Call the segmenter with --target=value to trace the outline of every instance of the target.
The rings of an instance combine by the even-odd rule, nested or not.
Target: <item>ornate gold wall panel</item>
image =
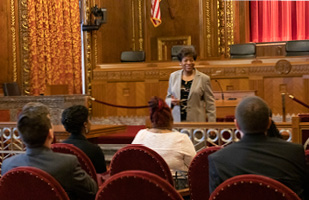
[[[28,27],[29,27],[28,21],[27,0],[21,0],[19,4],[19,9],[20,33],[21,61],[21,72],[22,86],[24,95],[29,95],[30,93],[30,73],[29,52],[29,31]]]
[[[214,58],[229,58],[229,45],[234,43],[234,31],[233,16],[234,12],[233,4],[231,0],[201,0],[200,7],[201,7],[200,12],[201,12],[200,17],[201,31],[200,35],[201,53],[201,59]]]
[[[218,52],[220,56],[221,57],[225,58],[229,58],[230,56],[230,50],[229,45],[233,44],[234,42],[233,27],[234,29],[233,22],[233,5],[231,0],[217,0],[217,5],[218,11],[217,9],[218,17]]]
[[[12,47],[13,63],[13,81],[16,82],[17,82],[17,48],[16,27],[16,13],[15,11],[17,7],[15,3],[15,0],[10,0],[10,5],[11,23],[11,29],[12,43]]]
[[[225,38],[226,44],[226,46],[225,57],[228,58],[230,57],[230,45],[234,44],[234,17],[233,19],[234,13],[234,9],[232,0],[225,0],[225,4],[226,10],[225,8],[226,14],[225,12],[226,17],[225,24],[226,36],[225,34],[226,40]]]
[[[131,0],[131,18],[132,26],[131,24],[132,40],[131,38],[132,43],[132,47],[131,47],[133,51],[143,51],[144,49],[144,25],[143,27],[144,21],[144,8],[145,4],[143,0]]]

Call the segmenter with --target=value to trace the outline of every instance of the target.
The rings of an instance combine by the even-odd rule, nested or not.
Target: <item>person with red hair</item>
[[[170,107],[167,105],[163,99],[156,97],[152,97],[148,103],[150,108],[150,119],[152,126],[152,128],[140,130],[135,137],[132,144],[141,144],[152,149],[162,156],[167,163],[171,170],[173,175],[176,171],[188,171],[188,168],[193,158],[196,154],[196,152],[193,144],[188,136],[172,129],[173,122],[173,118]]]

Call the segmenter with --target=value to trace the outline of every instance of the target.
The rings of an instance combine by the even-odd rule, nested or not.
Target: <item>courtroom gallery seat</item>
[[[97,181],[101,179],[98,179],[97,176],[96,171],[89,157],[81,150],[77,147],[71,144],[61,143],[55,143],[51,145],[51,149],[55,152],[70,154],[74,155],[77,157],[82,169],[86,171],[98,184],[102,183]]]
[[[208,156],[213,153],[222,148],[221,146],[213,146],[204,149],[197,153],[197,154],[193,159],[189,167],[188,174],[188,179],[190,195],[190,198],[196,200],[208,199],[209,197],[209,171]]]
[[[60,183],[55,180],[51,175],[44,171],[40,169],[32,167],[18,167],[9,171],[5,174],[3,176],[0,180],[0,200],[37,200],[41,199],[48,200],[70,200],[67,194],[60,184]]]
[[[209,200],[225,200],[229,199],[246,200],[262,200],[260,199],[269,200],[300,200],[299,196],[289,188],[283,184],[275,180],[265,176],[250,174],[240,175],[231,178],[225,181],[216,188],[210,196]]]
[[[183,199],[176,189],[165,180],[157,175],[146,171],[136,170],[128,170],[116,174],[112,176],[106,181],[103,184],[99,189],[96,196],[96,200],[181,200]]]
[[[145,60],[145,52],[143,51],[123,51],[121,54],[121,62],[144,62]]]
[[[233,59],[240,59],[251,58],[255,58],[256,56],[256,44],[254,43],[248,43],[246,44],[236,44],[230,45],[230,57]]]
[[[309,40],[296,40],[294,41],[287,41],[286,44],[286,56],[304,56],[309,55]]]
[[[118,150],[112,159],[110,166],[110,175],[112,176],[120,172],[128,170],[141,170],[150,172],[156,174],[166,180],[172,185],[174,185],[172,175],[168,166],[164,159],[157,153],[153,150],[149,148],[142,145],[135,144],[131,144]]]

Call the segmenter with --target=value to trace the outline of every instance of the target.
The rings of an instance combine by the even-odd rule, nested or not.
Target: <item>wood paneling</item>
[[[256,64],[250,64],[252,60],[242,60],[208,61],[208,65],[201,61],[196,63],[196,67],[202,72],[210,76],[213,90],[220,92],[219,84],[215,80],[221,84],[223,91],[254,91],[269,104],[274,114],[282,114],[281,95],[282,92],[292,94],[302,101],[307,102],[309,83],[308,78],[305,74],[309,74],[309,63],[305,58],[285,58],[292,63],[292,70],[287,74],[279,74],[276,70],[275,66],[278,59],[261,59],[262,63]],[[153,96],[158,96],[164,99],[166,96],[168,85],[168,81],[170,73],[180,68],[177,62],[160,62],[156,63],[139,63],[99,65],[94,71],[93,90],[93,96],[103,101],[120,105],[135,106],[147,105],[148,100]],[[106,106],[102,109],[103,106],[96,105],[94,108],[93,116],[139,116],[148,115],[148,109],[137,109],[133,110],[125,109],[119,109]],[[309,110],[293,101],[286,96],[286,114],[295,114],[305,112],[309,112]]]
[[[3,0],[0,4],[0,42],[1,46],[0,51],[0,95],[3,95],[2,83],[7,82],[11,82],[15,81],[20,83],[19,78],[20,73],[19,62],[19,43],[18,45],[19,39],[19,32],[18,25],[19,27],[18,14],[18,0]]]
[[[279,43],[264,43],[256,44],[256,57],[266,57],[277,56],[277,57],[281,56],[285,56],[286,54],[285,46],[286,44],[285,42],[281,42]]]
[[[97,51],[98,55],[97,62],[100,63],[107,63],[120,62],[120,56],[122,51],[128,51],[133,50],[132,44],[132,31],[131,26],[132,28],[131,5],[131,1],[127,0],[119,0],[115,1],[105,0],[101,0],[100,4],[102,7],[107,9],[107,23],[102,25],[99,31],[97,31]]]
[[[6,1],[1,1],[0,6],[0,31],[0,42],[1,46],[0,51],[0,71],[1,77],[0,75],[0,80],[1,90],[2,88],[2,83],[12,81],[12,72],[11,65],[12,55],[10,49],[11,51],[10,24],[10,16],[11,18],[10,11],[10,1],[8,0],[4,0]],[[3,93],[3,91],[0,92]]]

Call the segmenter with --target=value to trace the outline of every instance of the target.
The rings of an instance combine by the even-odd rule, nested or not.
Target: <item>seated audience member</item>
[[[133,141],[132,144],[142,144],[152,149],[162,156],[167,163],[171,170],[174,175],[174,171],[188,171],[189,165],[196,153],[194,146],[187,135],[181,133],[177,131],[172,131],[173,119],[171,110],[165,102],[165,101],[157,97],[153,97],[148,103],[150,107],[150,119],[152,124],[152,128],[148,129],[143,129],[138,132]]]
[[[214,153],[209,156],[209,184],[210,194],[220,184],[226,180],[237,175],[248,174],[257,174],[266,176],[274,179],[284,184],[290,188],[302,198],[305,196],[306,171],[304,150],[301,145],[288,142],[276,137],[270,137],[266,136],[266,132],[270,125],[271,121],[267,104],[260,97],[248,97],[243,99],[236,108],[236,119],[235,121],[237,129],[241,131],[243,135],[242,139],[238,142],[232,144]]]
[[[88,109],[84,106],[80,105],[76,105],[63,110],[62,117],[61,121],[67,132],[71,134],[69,138],[62,143],[72,144],[80,149],[89,157],[93,164],[95,168],[97,173],[102,173],[106,171],[106,166],[104,154],[99,146],[88,141],[86,135],[90,129],[90,124],[88,118]]]
[[[14,168],[21,166],[29,166],[38,168],[47,172],[55,178],[63,187],[71,199],[94,199],[98,188],[96,182],[83,170],[81,168],[77,158],[73,155],[57,153],[53,152],[50,148],[54,135],[49,115],[49,111],[47,107],[40,103],[29,103],[24,106],[19,116],[17,127],[22,139],[26,146],[26,153],[17,155],[4,160],[2,166],[2,175]]]

